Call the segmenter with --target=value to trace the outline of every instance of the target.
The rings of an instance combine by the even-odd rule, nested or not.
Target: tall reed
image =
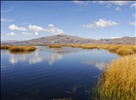
[[[136,100],[136,55],[128,55],[130,56],[121,57],[118,59],[114,61],[110,64],[109,63],[109,68],[106,69],[103,73],[99,80],[97,87],[97,96],[99,99],[100,100]]]

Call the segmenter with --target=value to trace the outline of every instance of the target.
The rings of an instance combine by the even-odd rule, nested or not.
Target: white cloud
[[[130,25],[136,26],[136,21],[132,22],[129,22]]]
[[[26,32],[22,32],[23,35],[33,35],[30,33]]]
[[[110,39],[121,38],[119,37],[110,37]]]
[[[102,27],[100,28],[110,27],[108,26],[112,27],[110,26],[115,26],[119,24],[116,22],[114,22],[110,20],[103,19],[99,19],[99,20],[94,23],[95,24],[88,24],[82,25],[82,27],[89,28]]]
[[[107,2],[120,6],[126,5],[132,2],[133,1],[107,1]]]
[[[116,7],[115,10],[117,11],[121,11],[121,8],[120,7]]]
[[[26,31],[26,28],[22,27],[19,27],[15,25],[10,25],[9,28],[11,30],[15,30]]]
[[[94,28],[94,25],[92,24],[84,24],[86,25],[82,25],[82,27],[89,28]]]
[[[49,31],[47,32],[52,33],[56,35],[63,34],[65,34],[63,31],[55,27],[53,27],[47,30]]]
[[[61,34],[65,34],[64,31],[61,30],[56,27],[52,24],[47,25],[51,28],[46,29],[47,32],[57,35]]]
[[[1,18],[1,22],[11,22],[12,20],[4,18]]]
[[[50,27],[54,27],[54,25],[52,24],[47,25]]]
[[[134,8],[132,7],[136,8],[136,3],[134,3],[129,6],[132,8]]]
[[[95,22],[95,24],[97,27],[101,27],[104,28],[105,27],[118,25],[118,23],[116,22],[112,22],[111,20],[99,19],[99,20]]]
[[[44,28],[41,27],[36,25],[29,25],[28,28],[34,31],[39,31],[37,32],[44,31]]]
[[[9,32],[11,33],[8,33],[5,35],[9,36],[13,36],[17,35],[13,32]]]
[[[104,4],[108,3],[108,5],[110,4],[119,5],[117,6],[129,5],[127,4],[134,2],[132,1],[95,1],[94,3]]]
[[[90,2],[88,1],[73,1],[75,4],[86,5]]]
[[[45,28],[35,25],[30,25],[29,24],[28,29],[23,27],[19,27],[15,25],[10,25],[9,28],[11,30],[15,30],[28,31],[26,32],[22,32],[23,35],[32,35],[31,32],[31,30],[35,32],[34,35],[39,35],[39,32],[51,33],[57,35],[61,34],[65,34],[65,32],[63,30],[59,29],[52,24],[47,25],[49,26],[49,28]]]
[[[36,32],[46,32],[51,33],[57,35],[62,34],[66,34],[64,32],[56,27],[52,24],[47,25],[51,28],[43,28],[39,26],[34,25],[30,25],[28,26],[29,28],[30,29],[35,31],[35,35],[36,35],[40,34]]]
[[[39,35],[39,33],[37,32],[35,32],[35,35]]]

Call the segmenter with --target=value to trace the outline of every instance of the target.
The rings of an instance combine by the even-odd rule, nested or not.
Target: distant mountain
[[[98,40],[94,39],[84,38],[76,36],[64,35],[53,35],[55,36],[50,36],[39,38],[29,40],[25,41],[17,41],[9,42],[16,45],[22,45],[37,44],[86,44],[90,43],[99,44],[136,44],[136,37],[124,37],[120,38],[108,39],[102,39]]]
[[[110,44],[136,44],[136,37],[130,37],[126,36],[121,38],[107,39],[101,39],[100,38],[99,43]]]
[[[92,43],[97,40],[92,39],[82,38],[77,36],[63,35],[53,35],[55,36],[50,36],[39,38],[34,39],[26,41],[17,42],[13,42],[16,44],[20,43],[18,44],[74,44],[72,43],[77,44],[83,44]]]
[[[12,40],[9,40],[5,41],[1,41],[1,43],[9,43],[14,42],[18,42],[20,41]]]
[[[12,40],[8,40],[6,41],[1,41],[1,44],[5,44],[4,45],[8,44],[12,44],[16,42],[20,42],[21,41]]]

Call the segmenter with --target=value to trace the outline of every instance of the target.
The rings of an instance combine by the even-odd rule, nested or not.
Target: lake
[[[117,58],[118,58],[118,54],[113,54],[106,50],[89,49],[75,48],[67,47],[63,47],[59,49],[49,48],[45,46],[36,46],[37,50],[31,53],[27,54],[12,54],[7,50],[1,50],[1,95],[2,100],[55,100],[61,98],[73,98],[73,100],[88,100],[88,99],[92,94],[92,90],[97,83],[99,75],[103,72],[101,71],[106,68],[108,63]]]

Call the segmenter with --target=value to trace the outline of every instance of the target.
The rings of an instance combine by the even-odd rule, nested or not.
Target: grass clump
[[[49,45],[49,48],[61,48],[61,45]]]
[[[93,49],[97,48],[97,46],[91,45],[82,45],[81,48],[86,49]]]
[[[122,47],[123,48],[119,48],[116,52],[118,53],[116,54],[123,55],[127,55],[135,53],[134,52],[134,50],[130,48],[126,48]]]
[[[19,52],[32,51],[36,50],[36,48],[32,46],[13,46],[8,50],[14,52]]]
[[[122,57],[114,61],[110,64],[109,63],[109,68],[106,69],[103,73],[103,74],[99,80],[99,82],[97,86],[97,97],[101,100],[136,100],[136,55],[131,55],[123,57]]]
[[[108,49],[108,50],[112,52],[116,52],[120,47],[119,45],[111,45],[113,46],[109,46]]]
[[[135,53],[136,51],[136,46],[133,46],[132,49]]]
[[[9,49],[13,46],[9,45],[1,45],[0,49],[1,48],[2,49]]]

